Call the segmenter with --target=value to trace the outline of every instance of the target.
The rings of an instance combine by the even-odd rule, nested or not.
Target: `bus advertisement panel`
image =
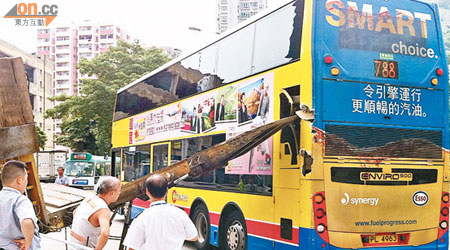
[[[224,88],[212,91],[181,101],[170,104],[156,110],[148,111],[130,118],[129,127],[129,144],[139,144],[167,140],[194,134],[200,134],[218,131],[242,132],[254,127],[273,121],[273,110],[269,101],[273,98],[273,73],[269,73],[252,80],[230,85]],[[223,119],[215,117],[217,112]],[[236,117],[241,117],[237,120],[236,121]]]

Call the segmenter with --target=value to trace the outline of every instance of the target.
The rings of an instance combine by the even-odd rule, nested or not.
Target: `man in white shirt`
[[[58,184],[67,186],[69,185],[69,181],[68,177],[64,175],[64,169],[63,167],[59,167],[58,170],[58,175],[56,179],[55,178],[55,183]]]
[[[167,204],[165,200],[168,192],[167,181],[163,175],[156,174],[149,177],[146,182],[146,194],[150,199],[151,203],[150,207],[143,212],[133,221],[124,241],[124,245],[131,250],[174,250],[181,249],[185,240],[194,241],[198,239],[196,227],[184,211],[172,205]]]
[[[79,244],[93,248],[96,250],[101,250],[106,244],[109,237],[110,225],[110,218],[111,212],[108,205],[118,200],[121,189],[120,182],[116,177],[104,177],[100,182],[97,190],[98,194],[92,197],[86,198],[77,208],[74,212],[70,241]],[[79,249],[75,247],[71,249]]]

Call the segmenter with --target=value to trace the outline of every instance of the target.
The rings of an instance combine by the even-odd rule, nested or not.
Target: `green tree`
[[[80,86],[81,92],[76,96],[70,96],[62,95],[52,99],[62,102],[52,109],[47,111],[46,115],[54,119],[62,119],[61,130],[61,135],[56,137],[56,143],[67,146],[77,151],[87,151],[91,153],[102,155],[104,152],[108,152],[111,141],[111,129],[116,92],[120,88],[167,62],[169,59],[165,53],[160,49],[155,48],[145,49],[138,44],[131,44],[123,41],[119,41],[117,47],[112,47],[106,52],[97,56],[91,60],[84,59],[79,62],[78,67],[82,75],[95,76],[97,79],[82,79]]]
[[[44,150],[46,142],[47,142],[47,138],[45,133],[44,132],[40,127],[36,126],[35,125],[36,131],[37,139],[39,146],[42,150]]]

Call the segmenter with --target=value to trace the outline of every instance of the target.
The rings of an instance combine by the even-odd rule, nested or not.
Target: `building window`
[[[56,54],[56,58],[60,59],[65,58],[69,58],[69,54]]]
[[[57,27],[56,32],[66,32],[70,29],[67,27],[60,27],[62,28],[58,28]]]
[[[32,108],[33,111],[34,109],[35,104],[34,103],[35,95],[31,94],[29,95]]]
[[[48,46],[39,46],[38,49],[38,51],[49,51],[50,49],[50,47]]]
[[[85,48],[92,49],[92,45],[90,44],[80,44],[79,47],[81,48]]]
[[[56,92],[57,95],[65,94],[69,94],[69,89],[57,89]]]
[[[55,47],[58,49],[69,49],[70,46],[68,45],[59,45]]]
[[[49,29],[39,29],[38,32],[38,34],[48,34],[49,33]]]
[[[82,26],[78,29],[81,31],[88,31],[92,30],[92,26]]]
[[[246,19],[250,17],[250,13],[246,12],[242,12],[240,15],[241,19],[245,20]]]
[[[69,36],[60,36],[55,39],[58,41],[68,41],[69,40]]]
[[[59,76],[68,76],[69,75],[69,71],[58,71],[55,73]]]
[[[80,58],[85,58],[93,56],[92,55],[92,53],[81,53],[79,54]]]
[[[57,84],[60,85],[69,83],[69,80],[57,80]]]
[[[244,9],[248,9],[250,6],[248,2],[241,2],[241,8]]]
[[[80,35],[79,38],[79,40],[89,40],[89,42],[92,38],[92,35]]]
[[[65,63],[57,63],[56,66],[59,67],[68,67],[69,65],[69,63],[67,62],[63,62]]]
[[[111,25],[107,25],[106,26],[102,26],[101,25],[100,30],[112,30],[113,26]]]

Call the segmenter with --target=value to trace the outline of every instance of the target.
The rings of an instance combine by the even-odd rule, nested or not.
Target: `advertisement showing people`
[[[216,97],[216,109],[215,120],[217,123],[224,122],[235,122],[237,116],[236,112],[237,112],[236,108],[237,104],[237,90],[236,86],[228,86],[218,90]]]
[[[181,130],[185,132],[190,132],[194,133],[196,125],[197,113],[197,103],[194,101],[184,101],[182,107],[182,125]]]
[[[245,85],[241,85],[238,90],[238,124],[243,124],[258,117],[265,121],[269,111],[270,103],[270,86],[269,79],[264,78],[260,78],[260,79],[251,83]]]
[[[203,97],[201,102],[199,103],[198,107],[198,111],[200,119],[200,124],[202,125],[198,127],[197,134],[204,133],[213,130],[215,127],[215,93]]]
[[[191,134],[199,135],[210,132],[227,132],[227,138],[263,125],[273,120],[273,109],[269,104],[273,99],[273,88],[274,76],[272,72],[258,77],[204,93],[185,100],[134,116],[130,121],[129,133],[130,143],[145,143],[166,140],[176,137],[181,137]],[[273,150],[271,137],[248,153],[230,161],[225,172],[229,174],[245,174],[272,175],[272,158]]]
[[[230,128],[231,133],[227,133],[227,140],[238,134],[265,124],[273,120],[273,111],[270,106],[270,102],[273,97],[273,74],[266,74],[260,78],[240,83],[238,87],[238,124],[237,128]],[[226,173],[231,174],[247,174],[268,175],[272,175],[272,170],[273,140],[270,138],[249,152],[231,161],[226,168]]]
[[[268,175],[272,175],[272,164],[273,148],[272,150],[273,140],[271,136],[270,138],[265,141],[249,152],[237,158],[230,161],[229,162],[225,169],[225,174],[235,174]],[[227,139],[229,139],[239,134],[240,133],[234,134],[227,134]]]

